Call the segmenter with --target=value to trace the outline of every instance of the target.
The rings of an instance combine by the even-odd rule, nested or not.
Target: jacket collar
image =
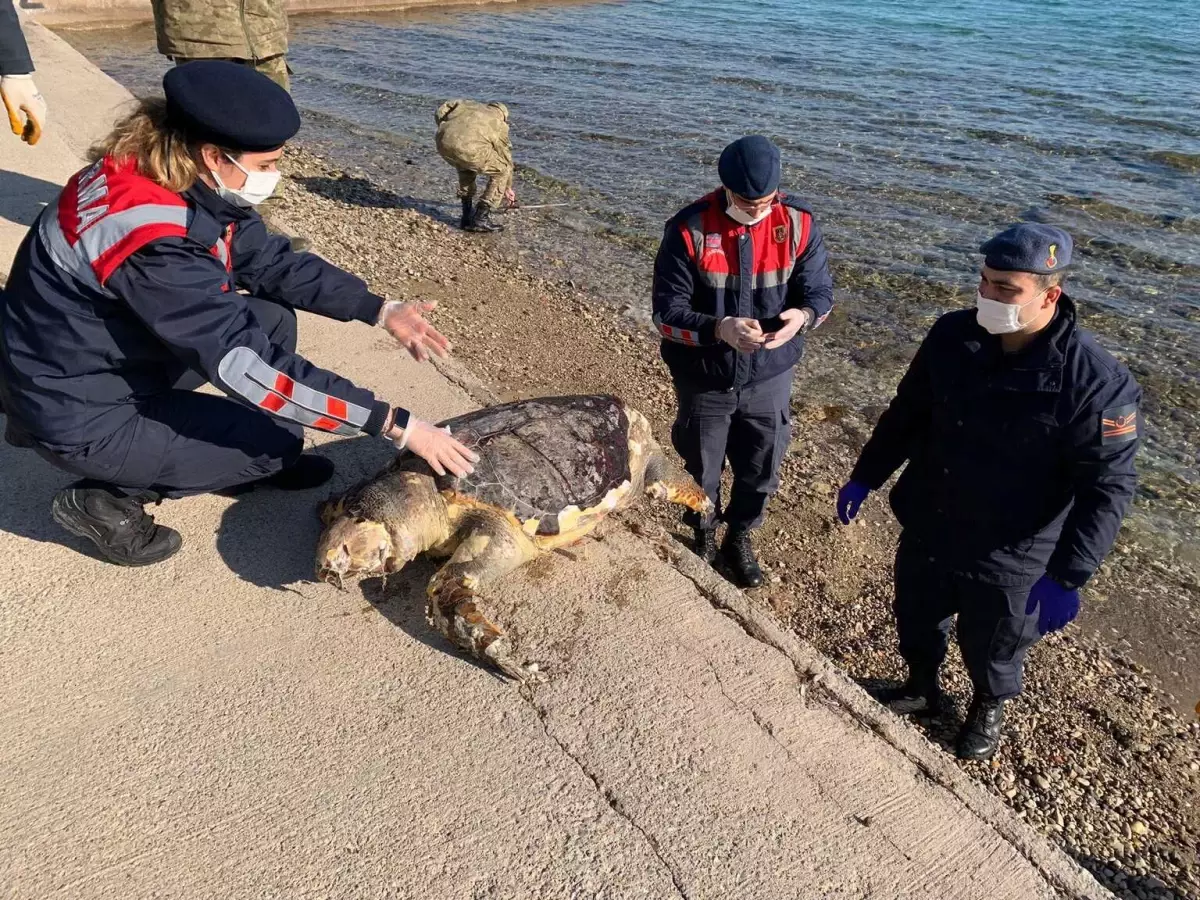
[[[990,334],[976,323],[972,321],[970,333],[964,340],[963,346],[978,367],[987,368],[1003,363],[1014,389],[1058,390],[1069,344],[1075,338],[1077,314],[1075,303],[1064,293],[1058,301],[1054,319],[1034,340],[1031,344],[1018,353],[1005,355],[1001,347],[1000,337]]]
[[[197,208],[201,209],[218,222],[223,228],[232,223],[241,223],[259,215],[255,210],[238,207],[222,198],[199,178],[182,196]]]

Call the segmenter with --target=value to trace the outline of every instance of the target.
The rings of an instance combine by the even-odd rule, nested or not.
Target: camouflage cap
[[[268,77],[247,66],[223,60],[200,60],[173,67],[162,79],[166,97],[168,122],[183,132],[189,140],[210,142],[226,149],[243,152],[266,152],[280,147],[296,134],[300,126],[299,112],[288,92]]]

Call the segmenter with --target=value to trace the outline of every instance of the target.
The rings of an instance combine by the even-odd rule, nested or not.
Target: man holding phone
[[[833,286],[822,235],[807,205],[778,191],[781,172],[780,150],[766,137],[751,135],[731,143],[722,153],[717,167],[722,186],[680,211],[667,223],[654,268],[653,321],[661,339],[661,355],[671,373],[679,406],[671,437],[688,471],[712,498],[716,512],[706,519],[689,512],[685,519],[695,530],[697,554],[712,564],[718,557],[715,529],[722,520],[729,528],[720,552],[739,585],[756,588],[764,580],[749,537],[764,521],[767,502],[777,489],[780,464],[791,440],[790,396],[794,370],[803,353],[805,332],[820,325],[832,310]],[[734,478],[729,502],[722,506],[719,481],[727,458]]]

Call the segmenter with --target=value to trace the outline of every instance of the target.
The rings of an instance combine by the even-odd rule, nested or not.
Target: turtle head
[[[359,576],[367,577],[381,575],[397,570],[402,564],[397,560],[393,542],[386,527],[378,522],[342,515],[327,526],[319,541],[316,559],[316,575],[319,580],[342,586],[344,578]]]
[[[318,509],[324,528],[317,546],[315,566],[317,580],[341,586],[346,578],[384,576],[398,571],[424,551],[446,540],[448,531],[445,508],[430,477],[409,472],[388,473],[371,484],[372,491],[387,498],[387,503],[363,502],[357,492],[323,502]]]
[[[316,579],[341,586],[345,578],[379,576],[396,572],[417,555],[418,549],[402,537],[398,543],[396,535],[381,522],[346,512],[340,502],[332,502],[324,505],[320,513],[325,527],[318,544],[316,562]]]

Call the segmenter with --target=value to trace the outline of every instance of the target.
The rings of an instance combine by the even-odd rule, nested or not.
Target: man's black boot
[[[696,527],[693,529],[695,538],[694,551],[704,562],[710,565],[714,564],[718,555],[718,549],[715,529]]]
[[[721,550],[726,564],[734,575],[737,583],[742,587],[759,587],[763,582],[763,574],[753,550],[750,531],[742,529],[731,529],[724,540]]]
[[[982,698],[977,694],[974,698],[956,744],[956,754],[959,759],[970,760],[989,760],[994,754],[999,744],[1004,716],[1004,701]]]
[[[916,672],[910,670],[907,680],[900,686],[883,691],[879,697],[880,701],[894,712],[900,715],[937,716],[940,712],[942,707],[942,694],[939,683],[937,670]]]
[[[502,231],[505,225],[494,221],[491,217],[491,208],[488,204],[481,202],[475,208],[471,223],[465,229],[469,231],[486,233]]]
[[[464,230],[468,230],[472,224],[474,219],[474,215],[473,204],[471,198],[461,198],[461,210],[460,227]]]
[[[181,535],[173,529],[155,524],[153,518],[144,512],[144,503],[153,499],[152,495],[121,496],[104,487],[87,487],[81,483],[59,490],[52,502],[52,516],[57,523],[74,535],[91,539],[105,558],[116,564],[126,566],[142,566],[161,562],[178,552],[182,544]]]
[[[335,471],[335,464],[325,457],[314,454],[302,454],[294,464],[256,483],[284,490],[307,490],[321,486],[331,479]]]

